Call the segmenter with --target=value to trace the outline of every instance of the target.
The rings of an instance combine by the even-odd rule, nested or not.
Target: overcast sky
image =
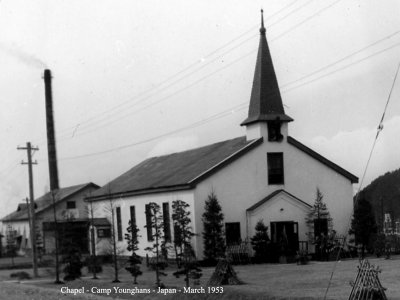
[[[267,36],[286,112],[296,121],[290,123],[289,134],[334,162],[361,178],[400,59],[400,0],[337,0],[193,1],[145,1],[1,0],[0,5],[0,140],[0,217],[16,209],[18,204],[29,194],[27,166],[19,163],[26,158],[26,151],[18,151],[16,146],[23,146],[29,141],[41,149],[33,154],[38,163],[34,168],[34,185],[36,198],[49,189],[47,158],[43,72],[48,67],[52,72],[55,121],[60,183],[61,187],[90,182],[102,185],[148,157],[192,148],[244,135],[246,130],[238,125],[246,118],[259,38],[260,8],[264,9]],[[385,118],[383,130],[380,135],[366,175],[365,185],[378,176],[400,167],[400,78],[395,85]]]

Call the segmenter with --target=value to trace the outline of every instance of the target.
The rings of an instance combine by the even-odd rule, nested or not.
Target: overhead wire
[[[206,123],[201,123],[197,122],[183,128],[175,130],[171,132],[149,139],[150,142],[150,140],[154,140],[161,137],[172,134],[178,131],[179,130],[184,130],[193,126],[199,126]],[[316,16],[323,10],[327,9],[328,7],[327,7],[323,9],[318,11],[318,12],[307,18],[307,20],[311,19],[311,18]],[[247,56],[256,51],[256,50],[253,51],[243,56],[237,60],[242,59]],[[115,151],[115,149],[108,149],[110,150],[101,151],[101,153],[105,153],[113,151]],[[324,77],[339,71],[340,70],[335,70],[335,71],[325,75],[321,77],[320,78]],[[85,157],[90,156],[93,154],[87,154],[78,156],[76,157]],[[132,144],[131,144],[120,147],[116,147],[123,149],[123,148],[127,148],[127,146],[132,146]],[[299,87],[305,85],[303,84],[302,84],[290,89],[291,90]],[[181,91],[181,90],[173,94],[167,96],[168,98],[171,97],[177,93]],[[328,6],[330,7],[340,1],[340,0],[335,2]],[[307,84],[315,81],[318,79],[314,79],[314,80],[304,83]],[[196,83],[193,83],[189,86],[184,88],[186,89],[194,85]],[[151,107],[157,103],[152,103],[147,107]],[[245,105],[248,103],[243,103],[239,105],[241,106]],[[67,159],[72,159],[75,157],[67,157],[69,158],[64,158]],[[224,114],[223,116],[219,116],[217,119],[225,116]],[[372,56],[374,55],[372,55],[368,57],[363,59],[364,60]],[[94,153],[93,155],[97,155],[100,153]],[[215,117],[220,114],[219,112],[217,115],[211,117]],[[305,22],[304,20],[300,23],[302,24]],[[240,108],[244,110],[245,106]],[[146,141],[142,141],[140,143],[148,142]],[[314,74],[310,74],[306,76],[310,76]],[[373,46],[372,45],[372,44],[368,46],[367,47]],[[354,55],[356,53],[354,53],[350,55]],[[373,54],[376,55],[380,53],[378,53]],[[385,49],[384,51],[388,50],[389,49]],[[302,80],[300,79],[299,79],[295,81]],[[294,83],[295,82],[291,82],[290,84]],[[292,4],[296,2],[295,0]],[[286,31],[284,34],[288,33]],[[375,44],[379,42],[378,40]],[[226,65],[223,69],[227,67]],[[223,113],[227,112],[225,111],[221,113]],[[282,92],[286,92],[285,90]],[[344,57],[342,60],[345,59]],[[359,60],[357,63],[360,62]],[[353,65],[354,63],[350,64]],[[208,120],[209,118],[205,119]],[[389,37],[384,38],[385,39]],[[232,109],[227,110],[228,111]],[[146,108],[141,108],[144,109]]]
[[[268,25],[268,27],[272,27],[281,22],[294,13],[300,10],[311,3],[312,2],[314,1],[312,0],[309,1],[298,7],[293,10],[286,15],[282,17],[276,21]]]
[[[84,121],[82,121],[75,125],[58,131],[59,134],[66,131],[65,130],[69,131],[72,129],[76,129],[77,127],[99,117],[104,114],[107,114],[115,110],[124,105],[130,105],[127,107],[131,107],[140,102],[155,95],[148,96],[144,99],[131,103],[132,100],[154,91],[158,89],[165,83],[178,76],[199,63],[198,61],[187,67],[163,81],[158,84],[154,87],[143,92],[137,95],[131,99],[111,108],[104,112]],[[253,27],[242,34],[226,43],[222,46],[211,52],[202,58],[207,58],[211,56],[232,43],[238,40],[245,35],[253,30],[257,26],[253,26]],[[237,48],[257,35],[253,35],[253,36],[249,38],[227,51],[220,55],[215,59],[211,62],[216,61],[216,60],[229,52]],[[297,2],[297,0],[290,3],[278,11],[267,17],[271,18],[280,13]],[[310,1],[290,12],[287,16],[299,10],[307,5],[313,1]],[[211,63],[203,63],[197,70],[203,69],[207,65]],[[102,118],[102,119],[95,122],[100,122],[106,118]],[[281,19],[276,22],[272,25],[279,23]],[[66,133],[65,136],[70,136],[70,133]],[[186,79],[187,75],[185,75],[182,79]],[[181,80],[176,80],[175,83],[179,82]],[[166,88],[164,87],[160,90],[165,90]],[[196,73],[194,71],[189,74]],[[172,86],[173,84],[168,85]],[[108,118],[109,116],[105,117]],[[89,125],[85,126],[88,127]]]
[[[185,90],[189,87],[191,87],[200,82],[217,73],[222,70],[226,69],[227,66],[224,66],[216,71],[212,72],[198,80],[194,83],[192,83],[176,92],[172,94],[162,98],[162,100],[157,101],[150,104],[144,107],[130,113],[126,114],[118,119],[114,120],[108,120],[109,116],[104,119],[106,122],[101,125],[97,125],[94,129],[86,129],[80,130],[79,135],[84,135],[85,133],[89,133],[95,131],[108,125],[116,123],[130,115],[151,107],[155,104],[160,103],[174,95],[178,94],[180,92]],[[308,17],[304,20],[292,27],[289,31],[285,31],[285,34],[295,29],[306,22],[315,17],[323,11],[331,7],[335,4],[341,0],[335,2],[320,10],[316,13]],[[228,66],[230,66],[246,57],[258,49],[253,49],[255,50],[242,56],[232,62]],[[251,39],[251,38],[247,39],[229,50],[223,53],[223,55],[227,53],[241,45],[245,42]],[[180,81],[181,80],[177,80],[166,87],[166,88]],[[306,5],[302,5],[302,6],[294,10],[297,11]],[[278,35],[274,40],[279,39],[282,35]],[[151,95],[144,98],[146,99],[150,98],[155,95]],[[138,103],[136,102],[129,106],[129,107],[133,106]],[[198,71],[192,71],[190,75],[196,72]],[[310,1],[305,4],[308,4],[313,1]],[[213,61],[209,62],[210,63],[218,59],[214,59]],[[204,67],[200,67],[200,69]],[[290,12],[292,13],[295,11]],[[269,28],[269,26],[266,27]]]
[[[343,0],[338,0],[319,10],[315,13],[299,23],[292,27],[287,30],[279,35],[279,37],[281,37],[287,34],[293,30],[294,29],[309,21],[311,19],[317,16],[322,12],[328,9],[329,9]],[[272,42],[274,40],[273,38]]]
[[[350,67],[368,59],[372,57],[383,53],[395,47],[400,46],[400,43],[384,49],[374,53],[366,57],[351,63],[345,66],[323,75],[317,78],[303,83],[291,88],[285,89],[284,87],[292,83],[291,82],[283,85],[281,92],[285,93],[309,84],[325,77],[336,73],[342,70]],[[179,132],[179,129],[170,132],[157,137],[159,138]],[[124,146],[121,148],[119,147],[107,150],[106,149],[104,153],[110,152],[114,150],[123,149],[128,147]],[[244,102],[238,105],[243,109],[247,107],[248,102]],[[225,113],[226,111],[237,110],[237,106],[236,106],[217,114]],[[356,51],[351,55],[346,55],[345,58],[349,58],[354,55],[359,53],[361,51]],[[334,65],[332,63],[318,70],[321,71]],[[172,94],[159,100],[159,101],[163,101],[170,97],[174,96],[176,94]],[[77,158],[91,156],[91,154],[86,154],[77,156]],[[376,41],[368,46],[361,49],[365,49],[364,50],[376,44]],[[93,153],[93,155],[97,155],[103,153],[102,151]],[[150,139],[143,142],[146,142],[152,141],[158,138],[152,138]],[[253,51],[246,54],[242,59],[254,52]],[[340,58],[337,62],[342,62],[344,58]],[[156,104],[159,102],[148,104],[151,106]],[[186,86],[184,89],[190,88],[192,86]],[[315,74],[315,72],[311,72],[310,76]],[[122,117],[130,116],[132,114],[129,114]],[[175,92],[178,93],[183,90],[180,90]],[[199,82],[194,82],[193,85],[198,83]],[[70,157],[67,159],[71,159],[74,157]],[[381,41],[385,40],[385,38],[380,40]],[[308,76],[303,76],[303,78],[308,77]],[[133,146],[133,143],[128,145]],[[224,67],[230,67],[228,65]],[[184,126],[183,129],[187,129]],[[139,141],[138,144],[142,144]],[[392,34],[388,36],[392,36]],[[294,82],[299,80],[295,80]],[[144,109],[148,107],[144,107]]]
[[[147,143],[173,134],[186,130],[195,128],[210,122],[221,118],[231,114],[234,109],[239,110],[245,108],[241,103],[235,107],[211,116],[203,120],[198,121],[188,125],[166,133],[150,138],[141,141],[120,146],[105,150],[87,154],[80,155],[76,156],[64,157],[57,159],[60,161],[82,158],[104,154],[120,150]]]
[[[349,54],[334,62],[317,69],[312,72],[293,81],[284,84],[283,87],[285,87],[289,85],[291,85],[318,73],[343,61],[370,48],[399,34],[400,30],[399,30],[380,39],[356,51]]]
[[[21,163],[19,162],[12,161],[14,162],[11,163],[5,168],[1,171],[0,172],[1,175],[2,173],[3,179],[8,177],[10,175],[10,171],[14,169],[15,168]]]
[[[217,70],[203,77],[189,85],[175,92],[145,106],[136,111],[128,113],[122,116],[117,120],[112,120],[101,126],[100,128],[105,126],[110,125],[127,117],[153,106],[170,98],[188,89],[209,77],[222,70],[229,67],[239,61],[245,58],[256,51],[255,50],[248,53],[220,69]],[[375,56],[383,53],[396,47],[400,46],[400,42],[396,44],[376,52],[368,56],[348,64],[335,70],[308,81],[302,83],[290,88],[284,89],[288,86],[294,83],[299,81],[300,79],[295,80],[291,82],[285,84],[280,87],[282,93],[286,93],[319,80],[326,77],[348,68],[359,63]],[[318,72],[314,71],[307,75],[302,77],[301,80],[312,76],[319,72],[323,71],[355,55],[360,53],[361,50],[364,50],[377,44],[375,41],[374,43],[340,59],[334,63],[329,64],[317,70]],[[86,131],[80,134],[83,135],[95,131],[100,127],[95,128],[97,129]],[[387,39],[380,39],[380,43],[381,42]],[[392,34],[387,37],[394,36]]]
[[[349,218],[348,224],[351,224],[351,219],[354,213],[355,207],[357,206],[361,190],[372,156],[374,150],[380,133],[383,129],[383,123],[388,106],[397,78],[400,67],[400,63],[399,63],[392,83],[391,87],[379,124],[377,128],[377,132],[374,139],[367,161],[358,190],[356,194],[351,215],[350,220]],[[334,274],[336,270],[337,264],[340,258],[340,254],[342,248],[340,247],[334,264],[332,269],[326,290],[325,289],[324,300],[325,300],[328,294]]]
[[[331,75],[348,68],[359,63],[378,55],[379,55],[388,51],[395,48],[400,46],[400,43],[395,43],[397,44],[391,45],[391,46],[376,52],[363,58],[348,64],[335,70],[328,73],[322,75],[314,79],[308,81],[296,86],[287,89],[286,92],[288,92],[298,88],[299,87],[310,84],[323,78]]]
[[[133,100],[131,99],[111,108],[104,112],[91,118],[84,120],[77,124],[73,126],[62,129],[58,131],[59,133],[66,132],[66,133],[65,136],[71,135],[66,131],[74,130],[73,135],[75,135],[76,130],[83,124],[91,121],[96,119],[103,114],[108,113],[117,109],[124,104],[128,104]],[[149,89],[135,96],[133,99],[137,98],[162,87],[164,84],[189,70],[194,66],[200,63],[201,61],[200,59],[192,64],[176,73],[164,80],[158,83],[156,86]],[[206,59],[217,53],[231,44],[236,42],[259,26],[258,24],[257,24],[238,36],[230,40],[226,43],[202,57]],[[279,10],[268,16],[266,22],[290,7],[294,5],[299,0],[294,0]],[[257,35],[252,35],[252,37],[248,38],[237,45],[224,52],[223,54],[218,56],[214,61],[245,43]],[[296,10],[289,13],[292,14],[301,8],[307,5],[303,5],[299,8],[295,9]],[[205,64],[203,62],[199,69],[203,69]],[[38,140],[39,143],[45,140]],[[63,135],[61,133],[61,141]],[[149,105],[152,106],[153,104]],[[60,141],[60,139],[57,140]]]
[[[153,106],[153,104],[149,104],[143,108],[143,107],[131,112],[127,115],[120,117],[114,121],[110,121],[109,118],[113,116],[119,116],[121,112],[124,112],[126,108],[120,112],[118,111],[102,118],[97,122],[106,121],[106,123],[100,125],[94,124],[88,125],[84,129],[80,131],[79,135],[95,131],[108,125],[119,121],[127,116],[136,114],[138,112],[142,111],[147,108]],[[214,72],[212,72],[191,84],[188,85],[176,92],[161,99],[168,99],[173,96],[191,87],[213,75],[223,70],[237,62],[248,56],[250,54],[246,54],[233,62],[221,68]],[[238,45],[230,49],[214,59],[209,61],[193,71],[191,73],[185,74],[185,79],[190,76],[196,73],[207,66],[216,61],[222,56],[245,43],[253,38],[259,35],[255,34]],[[166,90],[170,87],[181,81],[183,78],[179,77],[177,80],[173,81],[161,89],[158,90],[158,92]],[[135,106],[141,102],[145,100],[149,99],[153,97],[158,94],[150,94],[139,101],[135,102],[128,106],[130,108]],[[159,103],[164,101],[160,100],[152,103]],[[93,128],[89,127],[96,126]],[[255,51],[249,53],[253,53]]]

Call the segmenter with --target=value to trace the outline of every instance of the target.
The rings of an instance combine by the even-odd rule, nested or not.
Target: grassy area
[[[334,262],[311,262],[310,264],[299,266],[295,264],[270,264],[234,266],[238,276],[245,284],[237,286],[224,286],[224,294],[185,294],[181,293],[164,295],[153,292],[154,288],[155,274],[143,267],[144,274],[138,278],[139,285],[132,284],[132,277],[125,270],[121,270],[120,275],[121,283],[112,283],[113,277],[113,269],[109,266],[104,268],[104,272],[99,275],[100,279],[93,281],[88,273],[81,279],[62,285],[53,285],[54,277],[53,269],[40,269],[42,281],[25,281],[16,288],[16,283],[2,283],[0,289],[0,299],[12,300],[17,299],[90,299],[92,290],[97,292],[94,299],[99,299],[106,295],[107,289],[110,289],[111,293],[108,297],[123,299],[132,299],[132,295],[128,293],[114,293],[114,287],[132,289],[136,287],[140,289],[151,289],[151,294],[137,294],[133,297],[140,299],[256,299],[323,299],[334,266]],[[328,299],[347,299],[351,290],[349,282],[355,279],[358,264],[358,260],[345,260],[337,264],[328,294]],[[400,299],[400,288],[398,284],[400,280],[400,256],[387,260],[373,258],[369,259],[371,264],[378,265],[383,270],[379,277],[383,286],[387,288],[386,294],[389,299]],[[172,274],[174,270],[167,270],[168,276],[161,278],[167,287],[182,290],[184,283],[183,278],[176,279]],[[84,287],[85,294],[75,296],[71,294],[64,297],[60,290],[61,286],[73,289]],[[17,298],[10,298],[7,293],[7,289],[25,293],[29,295],[42,294],[42,298],[27,297]],[[201,283],[203,287],[213,273],[213,268],[204,268]],[[3,280],[8,276],[1,270],[0,279]],[[104,289],[102,291],[96,290],[98,288]]]

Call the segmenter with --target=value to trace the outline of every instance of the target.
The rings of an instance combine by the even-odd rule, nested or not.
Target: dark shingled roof
[[[56,203],[60,202],[80,191],[84,188],[91,185],[99,187],[93,183],[84,183],[86,184],[77,185],[58,189],[58,190],[54,192],[54,195]],[[53,204],[52,200],[51,193],[49,192],[35,200],[36,209],[35,210],[35,214],[44,210],[48,208]],[[19,206],[20,209],[8,215],[1,219],[3,221],[13,221],[28,220],[28,211],[26,205],[25,207]]]
[[[238,157],[262,142],[262,139],[250,141],[246,141],[246,137],[241,137],[229,140],[194,149],[186,151],[158,157],[153,157],[146,160],[139,164],[93,193],[89,199],[94,200],[104,198],[110,194],[124,196],[131,194],[158,192],[168,190],[188,189],[194,187],[195,183],[216,171],[225,164]]]
[[[258,52],[254,76],[250,102],[248,117],[241,125],[246,125],[260,121],[262,122],[276,120],[277,118],[282,122],[289,122],[294,120],[286,115],[284,109],[276,76],[271,56],[266,37],[264,25],[262,20],[262,25],[260,31],[260,39]]]

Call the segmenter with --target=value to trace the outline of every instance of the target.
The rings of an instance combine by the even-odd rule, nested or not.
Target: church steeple
[[[257,59],[254,76],[248,115],[247,119],[241,123],[241,126],[261,122],[268,123],[272,122],[280,125],[284,122],[289,122],[294,120],[286,115],[284,109],[276,76],[273,65],[271,56],[266,37],[266,30],[264,26],[263,11],[261,9],[261,19],[260,38]]]

